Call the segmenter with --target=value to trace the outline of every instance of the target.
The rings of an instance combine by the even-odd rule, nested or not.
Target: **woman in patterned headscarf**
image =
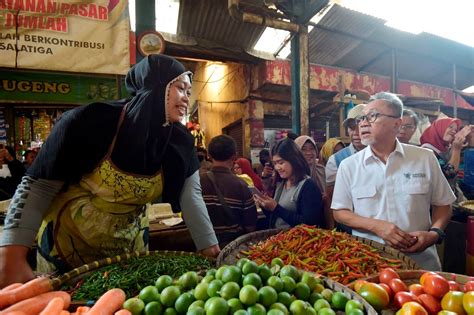
[[[8,211],[0,251],[0,255],[4,258],[0,264],[0,288],[12,282],[22,282],[32,278],[33,274],[26,261],[27,250],[33,243],[38,231],[38,271],[47,272],[54,270],[63,272],[97,259],[133,251],[144,251],[148,245],[148,221],[146,204],[162,196],[163,202],[171,203],[174,211],[181,210],[197,248],[207,255],[217,255],[219,249],[213,228],[200,192],[199,165],[195,152],[192,136],[181,122],[189,104],[189,94],[191,90],[191,73],[185,70],[182,64],[170,57],[152,54],[134,66],[126,76],[126,86],[131,95],[130,99],[114,102],[90,104],[67,112],[59,121],[17,190]]]
[[[326,165],[327,161],[328,161],[330,156],[336,153],[340,150],[344,148],[344,144],[343,143],[340,139],[336,138],[329,138],[323,145],[321,149],[321,160],[320,162],[324,165]]]

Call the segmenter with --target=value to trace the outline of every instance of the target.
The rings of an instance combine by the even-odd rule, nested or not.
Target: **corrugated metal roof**
[[[392,67],[392,49],[396,50],[399,78],[451,87],[453,83],[452,64],[457,63],[457,86],[462,89],[474,84],[474,48],[459,43],[426,33],[416,35],[401,31],[385,26],[384,20],[342,7],[334,4],[325,14],[318,24],[309,35],[309,50],[310,62],[320,64],[348,68],[383,75],[390,75]]]
[[[415,35],[385,26],[384,20],[333,4],[309,35],[309,57],[311,63],[347,68],[387,76],[391,75],[392,67],[392,50],[395,49],[397,57],[399,79],[404,79],[448,87],[453,87],[453,64],[457,63],[457,89],[463,89],[474,84],[474,48],[459,43],[426,33]],[[196,40],[196,45],[173,43],[175,50],[211,58],[213,54],[220,59],[228,57],[233,60],[259,60],[251,51],[265,29],[261,26],[237,21],[230,16],[227,7],[227,0],[181,0],[177,34],[190,36]],[[254,0],[245,0],[256,5],[261,2]]]
[[[177,33],[203,39],[232,47],[237,47],[245,49],[251,49],[260,37],[266,27],[237,21],[230,16],[227,7],[227,0],[180,0],[180,7]]]

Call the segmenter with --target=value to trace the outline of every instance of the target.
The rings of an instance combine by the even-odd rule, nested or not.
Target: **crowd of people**
[[[350,142],[347,147],[339,138],[330,138],[322,146],[320,151],[313,138],[305,135],[299,136],[289,133],[286,138],[277,142],[270,150],[264,149],[259,154],[260,163],[251,170],[249,159],[232,157],[227,172],[233,171],[249,188],[256,206],[262,209],[265,219],[264,228],[285,228],[303,223],[330,229],[334,228],[390,245],[411,257],[427,270],[440,270],[441,266],[435,246],[445,238],[444,230],[451,216],[451,204],[457,199],[462,201],[463,195],[457,184],[462,150],[466,145],[472,132],[470,124],[461,129],[461,120],[447,117],[437,118],[421,135],[421,147],[409,143],[419,125],[419,119],[415,112],[403,108],[403,103],[396,95],[384,92],[374,95],[368,103],[355,106],[349,111],[344,123]],[[244,197],[246,207],[238,210],[242,214],[255,216],[255,208],[248,203],[249,193]],[[214,195],[210,200],[216,201],[215,190],[207,185],[202,193]],[[242,226],[242,234],[251,231]],[[232,191],[228,183],[224,189]],[[229,195],[229,202],[236,201]],[[209,148],[214,144],[212,138]]]
[[[441,270],[435,244],[443,240],[445,228],[451,216],[451,205],[456,199],[456,176],[459,169],[461,151],[470,133],[470,125],[461,130],[461,120],[448,118],[437,119],[421,136],[422,148],[407,144],[417,127],[418,119],[414,112],[403,109],[402,101],[392,93],[378,93],[366,104],[357,105],[349,111],[344,123],[350,142],[347,147],[340,139],[331,138],[319,149],[313,137],[290,134],[270,149],[263,149],[259,155],[259,164],[253,166],[247,158],[237,156],[236,143],[230,136],[218,135],[207,142],[199,125],[191,133],[181,122],[186,114],[192,83],[192,74],[173,58],[161,55],[150,55],[134,66],[126,76],[126,85],[131,97],[120,101],[95,103],[69,111],[58,122],[33,163],[21,176],[9,208],[0,245],[0,287],[16,282],[24,282],[34,276],[26,260],[28,249],[37,241],[37,267],[40,272],[64,272],[97,259],[147,248],[149,239],[147,204],[158,201],[170,203],[174,211],[180,211],[193,239],[196,249],[205,255],[216,256],[221,248],[241,235],[258,229],[258,207],[266,218],[263,228],[287,228],[303,223],[329,229],[336,228],[390,245],[410,256],[426,269]],[[6,149],[0,149],[0,157],[5,164],[11,162]]]

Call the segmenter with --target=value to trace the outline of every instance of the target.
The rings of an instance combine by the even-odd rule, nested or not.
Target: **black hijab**
[[[66,112],[55,126],[28,173],[34,177],[72,182],[78,182],[83,175],[91,172],[106,155],[117,129],[120,116],[125,106],[125,115],[124,120],[117,134],[116,142],[111,157],[112,162],[123,171],[140,175],[154,175],[162,168],[164,180],[163,202],[170,202],[174,210],[179,211],[179,196],[185,179],[199,169],[199,163],[195,153],[193,137],[182,123],[170,123],[167,118],[165,99],[170,85],[182,75],[188,75],[183,65],[171,57],[160,55],[150,55],[131,68],[126,77],[126,87],[131,95],[131,99],[104,103],[95,103]]]

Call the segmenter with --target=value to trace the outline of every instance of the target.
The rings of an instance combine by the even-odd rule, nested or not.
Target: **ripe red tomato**
[[[385,290],[379,285],[375,283],[368,282],[363,284],[357,292],[358,293],[377,310],[382,310],[388,305],[390,301],[389,296]]]
[[[474,291],[474,280],[469,280],[471,281],[467,281],[464,285],[464,292]]]
[[[409,292],[413,293],[414,295],[418,296],[424,293],[424,292],[423,288],[421,284],[411,284],[409,287]]]
[[[392,290],[394,293],[395,294],[398,292],[404,291],[406,292],[408,291],[408,287],[406,285],[401,279],[395,278],[393,279],[391,279],[388,285]]]
[[[449,286],[449,290],[452,291],[461,291],[461,287],[460,286],[457,282],[453,281],[448,281]]]
[[[401,309],[399,314],[402,315],[428,315],[427,311],[418,303],[416,302],[407,302],[409,303],[405,303]]]
[[[433,297],[442,298],[449,290],[449,284],[447,280],[443,277],[439,275],[430,275],[426,277],[426,278],[423,285],[423,288],[425,292],[426,293],[435,296]]]
[[[422,294],[417,297],[420,301],[422,306],[426,309],[429,314],[437,314],[440,310],[441,312],[441,306],[438,300],[434,297],[428,294]]]
[[[420,302],[417,297],[412,293],[403,291],[399,291],[401,292],[396,293],[394,297],[394,304],[398,310],[399,309],[403,307],[402,306],[406,303],[411,302],[415,302],[419,303]]]
[[[390,287],[387,284],[383,283],[379,283],[380,286],[385,289],[385,290],[388,294],[390,299],[392,299],[392,298],[394,294]]]
[[[431,275],[437,275],[437,273],[429,271],[424,273],[423,272],[422,276],[421,276],[419,281],[421,285],[424,285],[424,282],[426,278],[427,277]]]
[[[400,279],[400,278],[397,272],[393,269],[389,267],[387,268],[385,268],[380,272],[379,277],[379,281],[380,283],[384,283],[388,285],[391,280],[395,278],[396,279]]]

